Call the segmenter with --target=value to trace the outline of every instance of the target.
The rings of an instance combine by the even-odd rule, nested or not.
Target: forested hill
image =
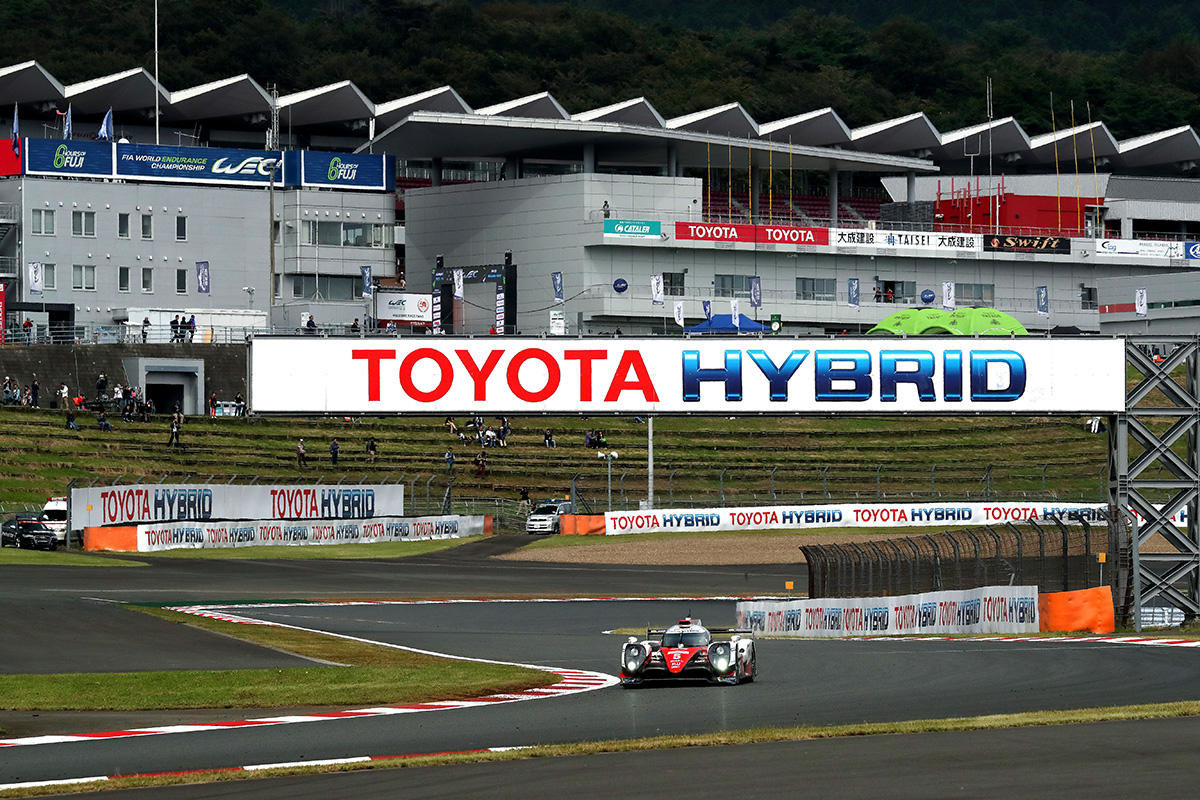
[[[667,117],[739,99],[754,117],[763,121],[832,105],[852,127],[923,109],[943,131],[978,121],[985,117],[984,78],[994,77],[996,116],[1014,115],[1032,133],[1049,130],[1049,94],[1054,92],[1059,126],[1066,124],[1069,99],[1082,119],[1086,100],[1118,138],[1200,121],[1200,4],[1167,0],[976,3],[946,0],[761,2],[586,0],[570,4],[546,2],[482,3],[399,0],[161,0],[161,81],[176,90],[245,72],[285,93],[350,78],[376,102],[450,83],[475,107],[548,89],[572,112],[644,95]],[[0,65],[35,59],[66,83],[152,64],[152,0],[4,0],[0,5]]]

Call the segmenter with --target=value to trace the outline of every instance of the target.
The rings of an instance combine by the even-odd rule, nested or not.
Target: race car
[[[622,648],[620,678],[624,687],[637,686],[648,680],[706,680],[711,683],[734,684],[753,681],[757,674],[756,653],[750,630],[735,628],[705,628],[700,619],[685,618],[663,630],[647,629],[645,641],[631,636]],[[713,640],[713,633],[730,636],[729,640]]]

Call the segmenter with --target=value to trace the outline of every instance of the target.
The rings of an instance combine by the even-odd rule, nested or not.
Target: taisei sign
[[[1008,339],[926,338],[900,341],[869,338],[726,341],[658,338],[554,341],[527,338],[441,339],[434,346],[419,340],[375,344],[354,340],[258,337],[251,342],[251,409],[256,413],[468,413],[485,406],[492,413],[780,413],[1108,413],[1124,410],[1124,347],[1121,339]]]

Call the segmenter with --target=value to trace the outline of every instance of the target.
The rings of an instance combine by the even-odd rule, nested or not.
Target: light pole
[[[618,454],[615,450],[607,453],[598,450],[597,454],[598,458],[606,460],[607,466],[607,477],[608,511],[612,512],[612,476],[611,467],[612,461],[618,458]]]
[[[250,286],[242,287],[242,291],[247,293],[249,297],[249,307],[253,309],[254,301],[255,287]]]

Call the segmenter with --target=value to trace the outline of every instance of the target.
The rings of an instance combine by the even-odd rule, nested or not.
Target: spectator
[[[608,442],[602,430],[596,430],[593,439],[594,446],[601,447],[608,447]]]
[[[148,316],[145,316],[141,324],[141,333],[142,343],[147,343],[149,330],[151,326],[151,323]]]
[[[180,327],[179,316],[177,313],[169,323],[170,327],[170,341],[174,343],[180,340]]]
[[[108,381],[104,372],[100,372],[95,386],[97,398],[102,398],[106,393],[108,385]]]
[[[474,460],[475,468],[475,475],[478,477],[482,477],[486,475],[486,458],[485,453],[481,450]]]
[[[79,429],[76,423],[76,416],[73,410],[68,409],[66,417],[66,428],[70,430],[79,431]]]
[[[882,291],[880,286],[876,284],[874,291],[874,302],[879,304],[882,300]]]
[[[370,437],[366,444],[366,451],[368,462],[373,464],[375,462],[377,454],[377,446],[373,437]]]
[[[69,390],[66,384],[62,382],[57,392],[58,401],[63,408],[67,408],[69,404],[68,401],[70,395]]]
[[[122,413],[122,420],[127,423],[134,422],[133,418],[136,407],[136,403],[132,396],[126,399],[126,400],[123,406]]]
[[[32,380],[30,388],[31,388],[31,405],[34,407],[39,407],[39,401],[40,385],[35,374]]]
[[[352,324],[350,330],[352,334],[358,334],[361,330],[358,318],[355,318]]]
[[[556,448],[557,445],[552,432],[548,427],[544,433],[544,446],[548,448]]]
[[[340,447],[337,439],[334,437],[329,447],[331,462],[331,466],[337,466]]]
[[[885,303],[894,303],[894,290],[889,287],[885,293]]]
[[[585,432],[584,440],[585,448],[591,448],[593,445],[594,436],[593,431],[590,429]]]
[[[458,433],[458,428],[452,416],[447,416],[445,419],[444,424],[450,434],[454,435]]]
[[[217,415],[218,400],[216,392],[212,392],[209,397],[208,402],[210,418],[215,418]]]
[[[300,438],[296,448],[297,464],[298,467],[306,467],[308,466],[305,447],[303,438]]]
[[[192,314],[187,324],[187,330],[188,342],[192,342],[196,331],[196,322],[194,314]]]
[[[528,487],[521,487],[518,511],[522,517],[528,516],[531,510],[531,503]]]
[[[444,455],[444,459],[447,467],[447,471],[453,475],[455,458],[454,454],[452,450],[447,450]]]
[[[499,438],[494,428],[490,426],[486,428],[486,429],[483,435],[483,444],[487,447],[494,447],[499,445]]]
[[[170,421],[170,435],[167,444],[168,447],[181,447],[181,442],[180,438],[183,421],[183,417],[178,405],[176,405]]]
[[[310,314],[305,326],[305,333],[309,335],[314,335],[317,330],[317,326],[315,322],[315,315]]]
[[[607,219],[610,218],[611,212],[609,203],[606,199],[602,206],[602,210],[603,218]]]
[[[30,319],[26,318],[22,325],[24,336],[24,340],[27,345],[32,344],[33,340],[33,324]]]
[[[234,400],[235,406],[235,415],[243,418],[246,414],[246,404],[244,395],[239,391],[235,396]]]
[[[111,432],[113,429],[111,425],[108,421],[104,411],[100,410],[97,414],[97,425],[100,430]]]

